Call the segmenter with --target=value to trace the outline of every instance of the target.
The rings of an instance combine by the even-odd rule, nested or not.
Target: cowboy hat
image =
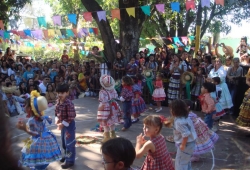
[[[35,115],[35,116],[39,117],[44,116],[44,109],[45,111],[48,107],[48,103],[45,97],[44,96],[40,96],[40,94],[35,90],[34,89],[31,93],[30,97],[31,101],[31,108]]]
[[[8,94],[9,93],[14,93],[15,92],[17,88],[14,86],[9,87],[3,86],[2,89],[3,92]]]
[[[194,74],[191,72],[185,71],[187,72],[184,72],[181,76],[181,81],[184,85],[185,84],[188,82],[186,81],[190,81],[190,84],[192,84],[194,79]]]
[[[103,88],[107,90],[113,90],[115,86],[115,82],[113,78],[110,76],[105,74],[101,76],[100,79],[100,83]]]

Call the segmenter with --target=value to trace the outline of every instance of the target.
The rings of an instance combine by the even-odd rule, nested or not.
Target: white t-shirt
[[[39,86],[39,87],[41,91],[41,93],[46,93],[46,85],[45,87],[44,83],[40,83]]]

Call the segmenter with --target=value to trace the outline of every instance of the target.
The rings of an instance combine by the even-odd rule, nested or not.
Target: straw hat
[[[181,76],[181,82],[184,84],[186,84],[187,81],[190,81],[190,84],[192,84],[194,79],[194,74],[191,72],[185,71],[187,72],[184,72]]]
[[[31,93],[30,97],[31,101],[31,108],[35,115],[38,117],[44,116],[44,109],[45,111],[48,107],[48,103],[45,97],[44,96],[40,96],[40,94],[35,90],[34,89]]]
[[[16,87],[14,86],[9,87],[3,86],[2,89],[3,92],[8,94],[9,93],[14,93],[16,91]]]
[[[100,79],[100,83],[103,88],[107,90],[113,90],[115,86],[115,82],[113,78],[110,76],[105,74],[101,76]]]
[[[143,75],[147,78],[153,78],[154,76],[152,70],[153,69],[146,69],[148,70],[144,70],[142,74]]]
[[[233,54],[233,48],[231,46],[226,46],[226,48],[223,48],[223,51],[226,55],[232,56],[233,58],[234,54]],[[227,49],[226,49],[227,48]]]

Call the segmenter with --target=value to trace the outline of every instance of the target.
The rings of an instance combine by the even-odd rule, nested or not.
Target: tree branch
[[[212,8],[212,10],[209,17],[208,21],[205,23],[204,22],[201,28],[201,39],[203,37],[212,20],[215,16],[214,13],[216,8],[216,4],[214,4]]]

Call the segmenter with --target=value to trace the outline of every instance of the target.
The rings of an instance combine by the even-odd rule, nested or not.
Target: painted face
[[[159,130],[160,129],[154,126],[150,125],[148,125],[144,124],[143,131],[145,136],[150,137],[152,137],[158,134]]]
[[[58,92],[58,98],[62,101],[64,101],[69,94],[69,92]]]

